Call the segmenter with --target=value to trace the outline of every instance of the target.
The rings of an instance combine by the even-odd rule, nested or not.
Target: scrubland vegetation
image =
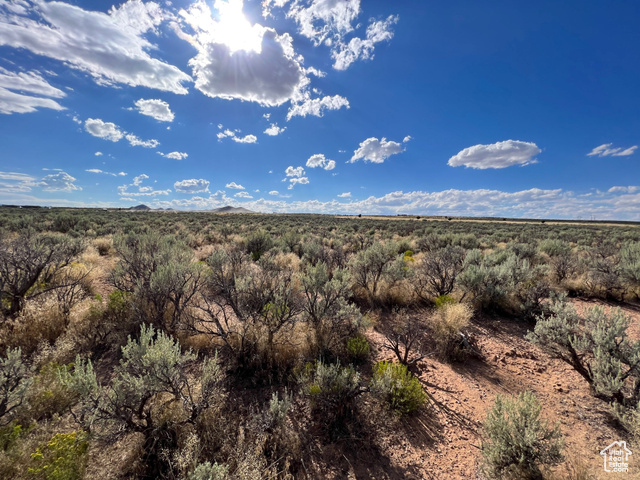
[[[0,209],[0,478],[42,479],[125,478],[210,479],[323,478],[322,448],[335,444],[342,450],[373,448],[381,426],[390,426],[402,439],[406,419],[433,410],[434,400],[417,374],[421,362],[431,358],[457,365],[484,359],[471,325],[491,315],[527,325],[527,340],[576,371],[607,410],[623,438],[640,438],[640,342],[627,335],[630,319],[620,310],[594,307],[578,315],[570,298],[599,298],[616,305],[637,301],[640,294],[640,227],[628,225],[437,221],[416,218],[384,219],[299,215],[220,215],[197,213],[43,209]],[[563,460],[562,431],[544,420],[545,414],[534,394],[522,391],[518,397],[499,396],[480,430],[482,457],[477,474],[482,478],[535,478]],[[446,478],[427,471],[423,477]]]

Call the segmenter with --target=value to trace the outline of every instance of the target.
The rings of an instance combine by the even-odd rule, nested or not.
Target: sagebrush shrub
[[[216,463],[212,464],[209,461],[196,466],[194,470],[187,476],[187,480],[225,480],[230,478],[228,466],[220,465]]]
[[[450,294],[456,285],[457,278],[464,266],[465,253],[464,249],[458,246],[448,246],[444,248],[427,252],[415,268],[412,280],[412,284],[416,293],[420,298],[425,299],[432,297],[437,297]]]
[[[493,478],[516,479],[528,479],[541,478],[540,467],[554,465],[562,461],[563,441],[559,426],[550,427],[540,416],[542,407],[534,394],[530,392],[523,392],[516,398],[498,395],[494,404],[488,414],[484,424],[484,438],[482,444],[482,451],[487,475]]]
[[[419,380],[409,372],[407,366],[397,363],[383,361],[376,364],[373,371],[373,377],[371,383],[372,390],[386,402],[388,403],[391,408],[401,414],[408,414],[422,407],[426,401],[426,395]]]
[[[0,358],[0,425],[7,425],[11,420],[11,415],[16,409],[22,405],[25,400],[27,394],[27,390],[32,382],[29,369],[22,359],[22,355],[20,347],[13,349],[8,349],[5,356]]]
[[[321,416],[326,427],[332,432],[336,428],[340,429],[344,427],[343,423],[354,416],[355,402],[358,396],[366,391],[360,381],[360,375],[353,366],[342,366],[338,363],[328,364],[318,361],[312,364],[307,364],[302,372],[301,379],[303,386],[303,391],[310,400],[312,407]]]
[[[547,316],[539,316],[534,330],[528,334],[527,338],[551,355],[571,365],[591,386],[596,394],[612,401],[629,406],[635,406],[640,399],[640,342],[630,339],[626,334],[631,319],[618,308],[607,313],[600,307],[594,307],[586,310],[584,320],[580,318],[572,305],[560,298],[550,308],[551,314]]]

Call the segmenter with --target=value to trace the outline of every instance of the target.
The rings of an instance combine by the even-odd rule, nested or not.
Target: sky
[[[128,207],[139,204],[183,210],[208,210],[231,204],[260,212],[490,216],[535,218],[640,220],[640,28],[640,2],[575,0],[409,1],[312,0],[102,1],[0,0],[0,204],[59,206]]]

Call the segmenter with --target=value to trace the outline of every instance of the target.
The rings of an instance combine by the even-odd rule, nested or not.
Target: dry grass
[[[436,348],[440,357],[446,360],[459,360],[464,354],[461,345],[461,336],[467,328],[474,313],[468,304],[461,303],[455,304],[446,304],[436,309],[430,318],[430,322],[433,332]]]

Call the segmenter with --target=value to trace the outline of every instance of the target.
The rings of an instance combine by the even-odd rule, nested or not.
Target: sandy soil
[[[640,478],[640,448],[632,443],[612,421],[607,403],[593,397],[586,382],[567,365],[550,357],[524,339],[528,326],[496,317],[475,318],[472,326],[482,358],[472,358],[458,364],[448,364],[429,359],[418,364],[419,378],[433,399],[429,408],[416,417],[405,419],[381,432],[379,445],[353,452],[348,448],[325,449],[323,457],[336,467],[332,472],[324,472],[328,477],[359,479],[466,479],[483,478],[480,469],[481,426],[498,393],[514,395],[526,390],[534,391],[543,406],[543,416],[553,423],[558,422],[565,439],[567,460],[553,471],[554,478],[576,478],[569,473],[579,464],[596,479]],[[605,473],[600,450],[617,440],[626,440],[632,452],[638,448],[638,458],[630,457],[630,472],[626,474]],[[640,334],[640,314],[636,308],[630,306],[623,309],[632,317],[631,336]],[[388,350],[376,348],[375,360],[391,359],[392,355]],[[575,300],[578,310],[602,303]],[[372,331],[370,340],[379,346],[383,340],[382,334]]]

